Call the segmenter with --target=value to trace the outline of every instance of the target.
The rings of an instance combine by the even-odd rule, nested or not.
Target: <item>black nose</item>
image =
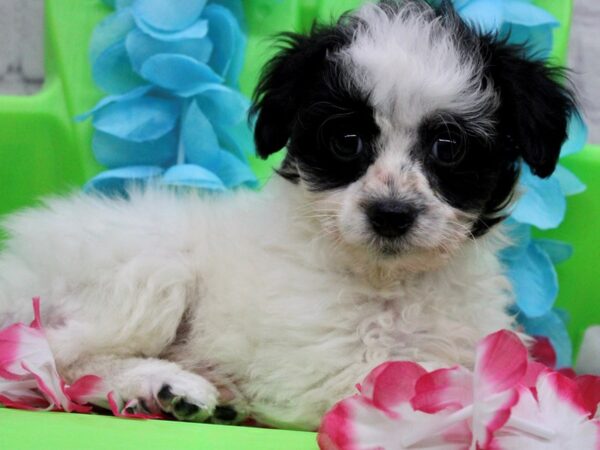
[[[405,234],[415,221],[418,211],[414,206],[398,201],[377,201],[368,205],[366,211],[373,230],[379,235],[386,238],[396,238]]]

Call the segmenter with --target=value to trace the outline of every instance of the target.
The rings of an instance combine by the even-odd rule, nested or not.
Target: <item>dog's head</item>
[[[436,9],[423,0],[404,0],[369,4],[343,17],[334,26],[315,26],[308,35],[285,34],[285,46],[266,67],[255,96],[256,127],[255,136],[258,154],[265,158],[287,146],[287,155],[278,173],[308,193],[308,214],[318,219],[326,231],[346,245],[367,249],[376,257],[409,259],[414,269],[426,269],[451,255],[467,241],[483,234],[502,219],[513,193],[523,159],[539,177],[547,177],[554,171],[574,103],[570,91],[561,85],[561,71],[548,68],[540,61],[527,60],[524,47],[510,45],[494,36],[480,33],[463,22],[447,3]]]

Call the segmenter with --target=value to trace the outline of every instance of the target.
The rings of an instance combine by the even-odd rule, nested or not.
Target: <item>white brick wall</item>
[[[600,144],[600,40],[598,33],[600,26],[600,0],[575,0],[575,9],[571,41],[570,64],[574,71],[573,75],[579,92],[581,101],[590,130],[590,142]]]
[[[44,0],[0,0],[0,94],[29,94],[38,90],[44,78],[43,25],[43,18]]]
[[[30,94],[38,89],[43,79],[43,0],[0,0],[0,94]],[[600,27],[600,0],[575,0],[575,9],[571,49],[570,64],[574,69],[576,82],[590,127],[591,141],[600,144],[600,39],[597,34]]]

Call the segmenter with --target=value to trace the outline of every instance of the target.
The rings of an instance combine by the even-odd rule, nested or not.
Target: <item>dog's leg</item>
[[[183,369],[177,364],[164,360],[153,358],[123,358],[112,356],[96,356],[80,359],[69,366],[59,368],[60,372],[70,382],[82,376],[91,374],[100,376],[108,388],[112,390],[125,402],[134,400],[131,412],[156,412],[161,411],[171,414],[179,420],[201,422],[211,419],[220,422],[234,422],[238,419],[236,411],[230,407],[217,406],[220,392],[211,382],[201,376]],[[108,402],[100,401],[97,406],[108,407]]]

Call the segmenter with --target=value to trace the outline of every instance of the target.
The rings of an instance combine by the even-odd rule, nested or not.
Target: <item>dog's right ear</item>
[[[321,73],[329,52],[341,46],[343,37],[338,26],[323,27],[315,26],[308,35],[293,33],[284,33],[280,35],[281,49],[264,68],[254,94],[251,114],[257,116],[254,135],[257,154],[264,159],[286,146],[291,134],[296,115],[306,98],[307,93]]]

